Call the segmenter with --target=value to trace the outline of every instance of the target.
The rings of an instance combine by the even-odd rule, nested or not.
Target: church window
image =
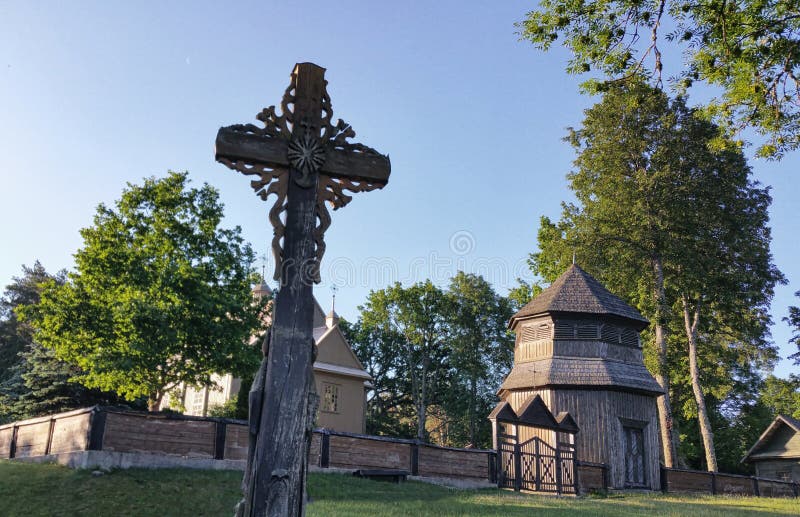
[[[192,404],[192,409],[191,414],[199,416],[203,416],[204,411],[205,407],[205,389],[201,388],[195,391],[193,395]]]
[[[623,328],[621,335],[621,344],[632,347],[639,347],[639,335],[634,328]]]
[[[598,329],[598,323],[590,321],[559,321],[555,323],[555,331],[554,333],[555,339],[565,339],[594,340],[599,338]]]
[[[604,342],[615,344],[619,343],[620,337],[620,328],[614,325],[610,324],[604,324],[601,329],[601,338]]]
[[[328,383],[323,383],[322,411],[335,413],[339,413],[339,385]]]
[[[583,323],[578,325],[577,324],[576,334],[577,339],[598,339],[598,328],[596,323]]]
[[[540,323],[539,325],[535,324],[524,327],[521,334],[521,342],[528,342],[549,339],[551,338],[551,326],[547,323]]]
[[[573,322],[560,321],[555,323],[555,339],[572,339],[575,337],[574,333],[575,331]]]

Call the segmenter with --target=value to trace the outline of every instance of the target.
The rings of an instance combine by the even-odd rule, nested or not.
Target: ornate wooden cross
[[[312,284],[320,282],[319,264],[325,250],[324,234],[331,221],[325,202],[336,209],[346,205],[352,198],[343,191],[359,192],[382,188],[388,181],[390,170],[389,158],[366,146],[346,141],[356,133],[340,119],[334,126],[330,99],[326,90],[325,69],[311,63],[296,64],[281,104],[281,115],[271,105],[256,116],[265,127],[248,124],[220,128],[216,141],[216,160],[235,170],[258,177],[250,183],[263,200],[273,193],[277,198],[268,216],[274,228],[272,247],[276,263],[274,278],[281,283],[275,304],[273,324],[262,364],[250,393],[250,452],[243,485],[245,497],[236,512],[249,516],[278,515],[301,515],[304,510],[307,455],[318,398],[313,393],[313,305]]]

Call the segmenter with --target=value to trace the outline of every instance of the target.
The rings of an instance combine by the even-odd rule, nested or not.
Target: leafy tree
[[[0,384],[0,420],[15,420],[34,417],[66,410],[98,404],[116,404],[120,401],[115,395],[87,388],[69,380],[80,373],[78,369],[56,358],[51,350],[45,348],[33,340],[33,329],[26,322],[18,320],[15,309],[22,306],[37,305],[42,282],[52,281],[59,285],[64,283],[67,274],[63,271],[54,276],[48,274],[38,260],[33,267],[23,266],[23,276],[13,278],[0,301],[0,347],[5,353],[4,361],[3,380]]]
[[[248,409],[245,407],[243,412],[238,402],[238,398],[232,398],[223,403],[212,406],[208,409],[208,416],[213,417],[239,419],[246,420],[248,417]]]
[[[460,389],[448,389],[447,393],[456,396],[447,398],[461,408],[466,424],[460,427],[468,431],[466,441],[473,446],[490,443],[490,427],[486,416],[496,400],[495,392],[513,363],[514,339],[507,330],[507,323],[513,314],[509,300],[498,295],[486,280],[476,275],[459,272],[451,280],[446,296],[449,300],[448,311],[450,343],[451,385],[459,385]]]
[[[575,171],[568,176],[580,205],[565,205],[561,221],[554,223],[543,217],[539,235],[540,251],[532,256],[533,271],[547,280],[555,279],[576,252],[582,265],[635,305],[652,321],[651,336],[646,348],[648,365],[667,395],[658,400],[665,464],[675,465],[675,437],[671,382],[686,382],[691,388],[694,414],[699,420],[708,468],[716,471],[713,438],[703,385],[709,375],[701,376],[702,365],[714,372],[715,360],[726,367],[744,358],[741,378],[752,378],[752,369],[771,364],[776,352],[767,342],[768,308],[775,283],[783,278],[771,262],[767,222],[768,192],[749,179],[750,171],[737,147],[725,139],[713,125],[705,121],[680,98],[670,101],[664,93],[639,82],[616,85],[605,93],[601,102],[587,111],[582,129],[572,130],[569,139],[578,152]],[[729,370],[718,374],[732,383]]]
[[[405,374],[402,348],[403,338],[400,334],[384,325],[365,324],[362,317],[354,323],[350,323],[343,319],[338,323],[340,327],[361,363],[372,378],[373,387],[367,400],[366,431],[369,434],[405,437],[410,438],[416,436],[416,426],[412,425],[415,413],[411,392],[410,379]]]
[[[129,184],[113,208],[100,204],[91,227],[80,230],[85,244],[76,254],[76,270],[63,286],[51,281],[44,285],[39,305],[25,307],[24,316],[36,327],[35,339],[55,352],[55,356],[81,369],[74,378],[87,387],[113,391],[128,400],[147,397],[149,410],[157,410],[165,393],[181,383],[198,386],[210,386],[212,373],[242,373],[255,368],[254,357],[246,341],[260,325],[260,304],[254,302],[250,291],[252,249],[242,241],[239,228],[220,229],[223,210],[217,191],[206,184],[201,188],[188,188],[188,173],[171,173],[163,179],[148,178],[142,185]]]
[[[654,86],[660,86],[667,57],[683,55],[683,63],[671,63],[668,68],[678,72],[673,80],[679,89],[686,89],[699,81],[717,87],[721,94],[710,102],[707,112],[727,128],[736,131],[750,125],[770,140],[758,150],[762,156],[777,157],[800,146],[800,51],[800,4],[795,0],[762,0],[687,2],[683,0],[618,0],[607,2],[586,2],[582,0],[542,0],[518,26],[522,38],[531,41],[538,49],[547,50],[560,38],[572,55],[566,70],[573,74],[595,73],[601,80],[588,81],[584,86],[590,91],[601,91],[607,86],[646,76]]]
[[[426,421],[429,407],[436,403],[440,389],[445,383],[449,367],[446,363],[449,332],[447,321],[447,300],[442,290],[435,286],[429,280],[405,288],[399,283],[385,289],[371,292],[365,305],[360,307],[362,323],[367,328],[374,329],[387,339],[386,344],[396,344],[393,350],[396,355],[398,367],[394,375],[403,377],[414,407],[414,418],[416,426],[416,438],[424,440],[426,436]]]
[[[446,292],[425,281],[406,288],[399,284],[371,293],[356,323],[340,322],[341,327],[359,359],[372,377],[374,388],[367,402],[367,433],[427,438],[444,445],[460,445],[487,446],[490,442],[490,430],[486,416],[496,401],[495,391],[513,362],[513,339],[505,328],[513,312],[511,300],[498,295],[482,277],[460,272],[451,281]]]
[[[798,352],[789,356],[789,358],[794,359],[795,363],[796,364],[800,365],[800,307],[792,306],[789,309],[789,316],[784,318],[784,321],[788,323],[792,326],[794,330],[792,337],[789,342],[795,344],[798,348]],[[800,291],[797,291],[794,295],[800,297]]]
[[[769,421],[779,414],[783,414],[795,418],[800,418],[800,376],[791,374],[787,380],[770,375],[765,380],[759,402],[770,411]]]
[[[510,289],[506,297],[514,313],[517,312],[528,303],[543,290],[542,286],[537,282],[529,283],[519,277],[517,280],[517,286]]]
[[[23,276],[12,278],[12,283],[5,287],[5,291],[0,301],[0,385],[12,375],[13,369],[20,361],[19,355],[32,341],[32,328],[20,321],[15,311],[18,306],[38,303],[39,297],[39,284],[52,278],[38,260],[33,267],[23,266]],[[55,279],[62,283],[66,273],[61,271]]]

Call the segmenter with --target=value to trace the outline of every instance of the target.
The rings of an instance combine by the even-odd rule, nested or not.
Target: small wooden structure
[[[800,482],[800,421],[787,415],[778,415],[741,461],[750,463],[755,466],[756,476],[787,481]]]
[[[511,488],[517,491],[521,490],[562,494],[578,494],[577,463],[574,438],[579,429],[569,413],[561,413],[555,418],[539,396],[534,394],[521,408],[518,415],[508,402],[500,402],[489,415],[493,427],[494,445],[497,452],[498,487]]]
[[[567,411],[581,431],[575,438],[575,452],[581,461],[608,465],[608,483],[610,488],[660,488],[660,449],[656,399],[663,391],[644,366],[639,334],[649,323],[640,313],[604,288],[600,283],[576,265],[572,266],[549,287],[512,317],[510,327],[516,334],[514,366],[497,393],[517,415],[524,412],[532,397],[539,396],[546,407],[555,414]]]

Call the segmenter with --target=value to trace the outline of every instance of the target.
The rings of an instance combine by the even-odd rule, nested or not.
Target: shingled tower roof
[[[573,263],[559,278],[512,317],[511,324],[512,329],[516,321],[541,314],[559,312],[580,313],[615,316],[636,322],[637,327],[641,330],[650,323],[634,308],[617,296],[608,291],[603,285],[579,267]]]

